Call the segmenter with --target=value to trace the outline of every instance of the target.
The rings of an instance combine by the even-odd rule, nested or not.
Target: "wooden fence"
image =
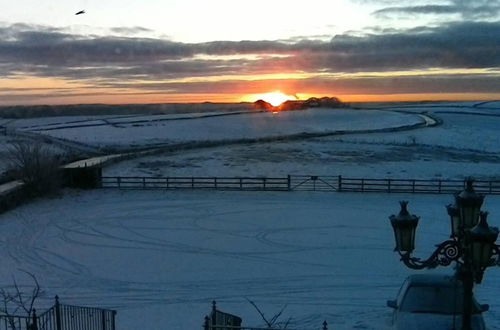
[[[417,179],[377,179],[355,178],[346,178],[338,176],[337,191],[350,192],[375,192],[398,193],[415,193],[438,194],[452,194],[461,191],[465,188],[465,180],[445,180],[433,179],[429,180]],[[500,180],[491,180],[487,181],[481,180],[475,180],[474,185],[475,191],[482,194],[500,194]]]
[[[305,191],[366,192],[403,193],[444,194],[450,194],[458,192],[465,188],[465,180],[415,179],[386,179],[350,178],[339,176],[291,175],[285,177],[163,177],[102,177],[101,188],[136,189],[142,190],[153,189],[169,190],[174,189],[197,189],[230,190]],[[500,180],[475,180],[474,185],[476,192],[484,194],[500,194]]]
[[[112,310],[88,307],[74,306],[70,305],[60,304],[57,297],[55,305],[48,310],[38,316],[34,309],[31,316],[0,315],[0,330],[116,330],[115,323],[116,311]]]
[[[227,190],[260,190],[283,191],[290,190],[289,178],[249,177],[102,177],[101,186],[103,188],[136,189],[140,189],[144,190],[151,189],[204,189]]]

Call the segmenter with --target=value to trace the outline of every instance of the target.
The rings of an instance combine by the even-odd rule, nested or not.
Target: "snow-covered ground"
[[[338,122],[349,134],[299,140],[289,140],[229,145],[212,148],[189,150],[181,150],[130,160],[105,169],[105,175],[114,176],[126,175],[137,176],[283,176],[290,174],[343,175],[349,177],[395,178],[437,178],[460,179],[466,176],[489,179],[500,179],[500,172],[497,164],[500,162],[500,134],[497,129],[500,125],[500,108],[495,108],[488,102],[488,113],[473,107],[471,102],[459,105],[416,107],[392,107],[393,111],[409,111],[416,115],[426,112],[443,120],[443,125],[404,131],[358,134],[349,133],[351,122]],[[375,116],[369,118],[384,127],[391,127],[383,117]],[[224,131],[225,126],[219,128]]]
[[[215,299],[221,309],[242,316],[246,325],[262,324],[257,313],[245,298],[255,301],[269,317],[286,305],[283,320],[293,317],[291,326],[317,330],[325,318],[333,329],[386,329],[391,313],[384,302],[395,297],[398,287],[407,275],[415,272],[405,268],[393,250],[393,237],[388,216],[399,211],[398,200],[410,199],[410,211],[422,216],[417,235],[417,255],[429,256],[435,244],[448,239],[449,225],[444,205],[451,201],[452,196],[292,192],[180,192],[99,190],[95,191],[67,191],[62,198],[39,200],[0,216],[1,245],[0,256],[2,263],[0,278],[2,287],[12,283],[12,275],[22,276],[17,270],[24,269],[36,275],[49,298],[58,293],[64,303],[104,306],[118,310],[118,329],[199,329],[204,315],[210,311],[210,302]],[[477,299],[492,306],[485,319],[491,329],[500,329],[500,269],[488,269],[483,284],[477,287]],[[490,211],[492,224],[497,223],[500,212],[500,197],[487,197],[484,209]],[[433,271],[451,273],[452,268],[441,268]]]
[[[407,114],[388,111],[340,109],[311,109],[304,111],[293,111],[276,113],[264,112],[228,114],[198,118],[193,115],[179,119],[177,115],[164,116],[145,116],[140,119],[129,117],[111,121],[107,120],[108,126],[91,120],[88,125],[82,123],[66,128],[62,126],[58,129],[51,125],[45,129],[40,126],[26,127],[24,129],[51,136],[92,145],[93,147],[121,148],[142,147],[160,144],[167,145],[190,142],[211,141],[220,141],[284,136],[305,133],[323,133],[339,131],[376,129],[416,124],[424,121],[420,116],[413,114]]]
[[[398,211],[398,200],[410,199],[410,210],[422,217],[417,235],[417,255],[428,256],[435,244],[448,238],[449,228],[445,205],[451,202],[452,196],[294,192],[118,191],[113,190],[85,191],[67,190],[61,197],[36,201],[0,215],[0,261],[0,287],[12,284],[12,275],[22,279],[22,269],[35,273],[49,298],[57,294],[66,303],[114,308],[118,310],[118,329],[199,329],[213,299],[217,300],[221,309],[242,316],[246,325],[263,325],[258,314],[245,298],[254,300],[269,317],[287,305],[282,318],[292,317],[291,327],[318,329],[325,318],[333,329],[385,329],[391,316],[384,302],[394,297],[405,276],[410,274],[393,251],[393,239],[388,216]],[[212,148],[187,149],[128,160],[105,169],[105,175],[198,176],[283,176],[289,174],[342,175],[347,177],[438,178],[461,178],[467,176],[499,178],[500,146],[500,102],[480,104],[470,102],[401,106],[376,105],[376,110],[312,110],[273,114],[243,114],[186,119],[163,116],[52,118],[9,121],[6,126],[101,146],[144,147],[155,143],[172,144],[183,142],[217,141],[339,131],[346,134],[327,137],[220,145]],[[500,329],[500,269],[489,269],[477,291],[479,301],[492,305],[485,317],[490,329]],[[385,128],[421,123],[424,111],[442,119],[444,125],[399,132],[352,134],[352,130]],[[490,212],[491,226],[500,224],[500,197],[490,196],[483,207]]]

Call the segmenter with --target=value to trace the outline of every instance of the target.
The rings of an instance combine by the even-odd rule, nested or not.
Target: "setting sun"
[[[261,94],[259,94],[255,95],[255,100],[261,99],[269,103],[273,106],[275,106],[275,107],[280,105],[284,102],[288,100],[294,100],[298,99],[294,96],[285,94],[279,91],[274,91],[276,92],[272,92]]]

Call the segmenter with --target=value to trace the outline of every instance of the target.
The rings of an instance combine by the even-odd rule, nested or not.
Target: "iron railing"
[[[97,308],[60,304],[57,295],[55,304],[49,309],[38,316],[35,309],[30,316],[4,315],[0,315],[0,330],[115,330],[115,325],[116,311],[112,310]]]

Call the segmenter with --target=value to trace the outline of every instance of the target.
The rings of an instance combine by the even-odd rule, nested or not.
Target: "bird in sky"
[[[85,13],[85,10],[82,10],[78,12],[74,15],[80,15]]]

